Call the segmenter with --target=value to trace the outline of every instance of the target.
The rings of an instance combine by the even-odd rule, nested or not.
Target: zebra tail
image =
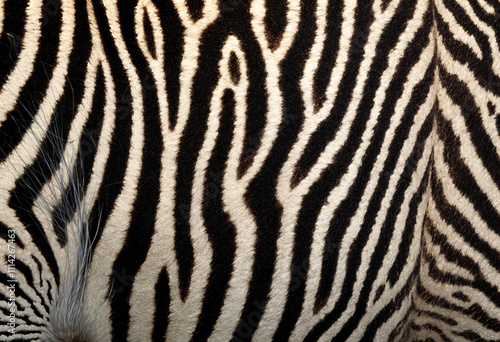
[[[91,222],[90,215],[92,206],[86,199],[83,155],[80,142],[70,141],[64,138],[54,116],[50,125],[41,125],[37,118],[33,117],[33,123],[26,133],[33,137],[35,143],[39,145],[38,156],[43,159],[41,164],[45,170],[39,172],[50,176],[42,191],[38,192],[28,184],[32,197],[37,199],[36,203],[40,212],[52,219],[52,227],[56,236],[64,242],[64,248],[67,260],[63,260],[59,287],[49,306],[49,315],[40,340],[50,342],[96,342],[102,340],[98,327],[92,316],[85,308],[86,299],[85,294],[89,270],[96,234],[91,234]],[[49,127],[43,139],[35,131],[43,130],[42,126]],[[37,175],[27,177],[32,181]],[[40,184],[45,181],[36,180]]]

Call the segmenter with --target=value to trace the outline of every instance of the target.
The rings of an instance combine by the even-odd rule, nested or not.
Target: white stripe
[[[283,101],[279,83],[280,73],[280,62],[284,59],[294,40],[298,30],[298,25],[300,20],[301,8],[299,1],[291,0],[287,1],[286,26],[280,44],[276,50],[271,51],[266,37],[264,19],[267,11],[264,0],[256,0],[252,2],[250,11],[252,15],[251,25],[262,51],[266,74],[266,86],[268,93],[267,101],[268,109],[265,126],[259,148],[246,174],[242,177],[242,181],[248,183],[260,169],[276,138],[283,114],[282,105]],[[277,328],[286,297],[286,290],[275,283],[280,276],[275,270],[268,302],[259,324],[252,338],[255,341],[264,341],[272,339],[272,334]],[[277,259],[278,264],[283,257],[278,246]]]
[[[92,39],[91,61],[88,65],[100,65],[103,71],[105,91],[104,115],[100,134],[91,175],[85,200],[88,203],[95,203],[97,189],[101,187],[103,180],[105,168],[109,157],[111,140],[115,127],[116,95],[110,66],[105,55],[97,23],[91,2],[87,2],[87,8],[90,31]],[[119,231],[114,231],[113,249],[109,249],[110,243],[100,243],[95,247],[93,259],[89,270],[86,290],[85,305],[86,310],[93,316],[98,325],[101,338],[107,340],[111,340],[111,324],[110,320],[111,308],[106,298],[108,294],[109,277],[103,275],[109,275],[114,261],[110,256],[109,252],[117,254],[117,247],[122,245],[125,234]],[[86,93],[91,89],[92,94],[95,90],[87,77],[85,84]],[[99,227],[102,231],[105,227]]]
[[[2,36],[3,32],[3,28],[5,16],[5,11],[4,7],[5,3],[4,1],[0,1],[0,37]]]
[[[244,195],[247,185],[236,178],[239,161],[243,148],[243,141],[245,133],[247,105],[246,100],[248,86],[247,67],[244,53],[236,37],[230,35],[223,49],[223,56],[221,72],[221,78],[219,86],[232,83],[229,74],[229,57],[232,51],[236,55],[241,78],[237,84],[231,85],[235,98],[235,116],[233,138],[222,185],[222,197],[224,209],[236,229],[236,247],[233,265],[234,269],[231,276],[221,312],[218,318],[209,341],[229,341],[239,321],[247,297],[249,285],[251,279],[254,260],[254,249],[257,226],[251,213],[245,203]]]
[[[7,118],[7,114],[14,109],[20,93],[26,82],[30,77],[34,67],[35,57],[38,52],[39,42],[41,34],[42,10],[42,0],[31,0],[28,5],[26,11],[26,16],[25,33],[22,42],[18,45],[23,47],[18,56],[16,65],[5,82],[0,90],[0,120],[1,125]],[[65,44],[61,38],[61,46]],[[63,36],[61,31],[61,37]]]

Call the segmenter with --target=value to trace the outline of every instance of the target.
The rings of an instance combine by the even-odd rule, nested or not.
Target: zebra
[[[144,0],[115,2],[110,0],[0,1],[0,265],[0,340],[5,341],[413,341],[500,341],[500,3],[494,0]]]

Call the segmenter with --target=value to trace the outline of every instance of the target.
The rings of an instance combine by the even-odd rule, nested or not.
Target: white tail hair
[[[65,141],[57,123],[57,115],[53,115],[50,125],[46,122],[42,125],[40,121],[45,119],[32,116],[33,122],[26,132],[38,147],[38,155],[45,170],[49,170],[50,178],[48,182],[43,185],[43,191],[39,193],[27,183],[24,184],[36,199],[38,209],[43,213],[51,217],[52,227],[56,236],[64,242],[67,260],[63,262],[66,266],[62,268],[60,281],[57,292],[49,306],[49,317],[43,330],[41,340],[49,342],[101,342],[102,338],[95,320],[85,307],[85,292],[94,243],[97,232],[91,237],[91,205],[87,204],[84,174],[84,164],[81,147],[81,141]],[[42,185],[36,174],[25,176],[31,181],[35,181],[37,185]],[[41,139],[38,130],[46,130],[46,134]],[[23,179],[14,166],[14,169],[19,179]],[[100,216],[96,223],[99,228]]]

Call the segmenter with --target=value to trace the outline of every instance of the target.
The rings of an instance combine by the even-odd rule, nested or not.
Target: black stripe
[[[233,91],[227,89],[222,97],[223,107],[220,119],[219,133],[213,153],[210,159],[204,184],[203,211],[203,216],[207,233],[213,249],[213,256],[209,281],[205,291],[203,304],[199,322],[193,335],[193,341],[207,341],[220,314],[233,268],[233,264],[235,253],[235,228],[223,208],[222,197],[222,182],[233,135],[235,117],[234,116],[235,101]]]
[[[245,305],[237,328],[233,334],[234,339],[247,341],[251,339],[260,321],[263,311],[268,299],[276,258],[276,243],[281,223],[282,208],[277,199],[275,192],[278,175],[282,165],[286,162],[290,150],[296,138],[303,120],[304,107],[301,96],[300,86],[297,81],[301,77],[308,53],[314,41],[314,31],[310,30],[310,23],[314,21],[316,5],[313,1],[303,0],[301,4],[301,14],[297,32],[293,43],[285,58],[281,63],[281,70],[286,70],[278,81],[283,96],[282,119],[276,140],[260,172],[249,185],[245,198],[257,225],[257,238],[255,248],[255,255],[251,281]],[[260,93],[250,92],[249,101],[254,102],[263,102]],[[260,117],[255,117],[249,109],[248,120],[257,123]],[[260,69],[260,67],[249,64],[249,70],[253,71]]]
[[[154,321],[152,339],[155,342],[164,342],[167,329],[168,325],[168,320],[170,312],[170,294],[169,279],[168,274],[165,267],[160,272],[155,288],[155,306]]]

